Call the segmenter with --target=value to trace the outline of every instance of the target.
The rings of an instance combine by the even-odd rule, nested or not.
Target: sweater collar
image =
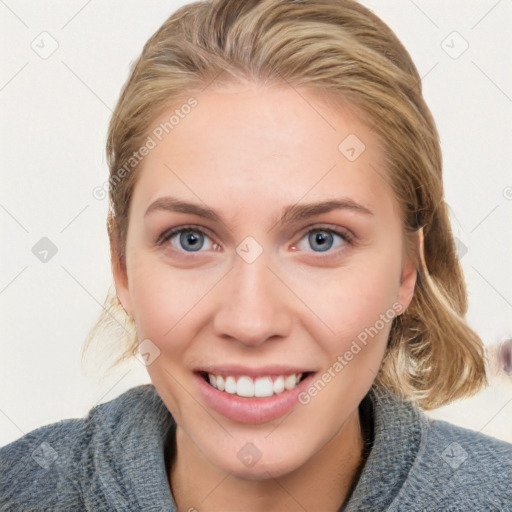
[[[82,453],[82,493],[86,505],[98,508],[99,503],[115,509],[166,510],[172,512],[177,511],[169,485],[166,454],[172,457],[175,444],[176,423],[153,385],[149,384],[132,388],[117,399],[95,408],[87,419],[90,438],[86,453]],[[428,419],[414,404],[398,399],[395,394],[372,387],[360,405],[360,414],[373,424],[371,447],[349,499],[338,511],[345,512],[364,510],[378,511],[387,509],[403,485],[420,449]]]
[[[352,494],[346,503],[340,508],[338,512],[354,512],[360,510],[371,510],[375,512],[387,510],[403,486],[425,440],[425,432],[428,427],[428,417],[411,401],[401,399],[391,392],[373,386],[360,404],[360,412],[365,414],[365,419],[373,424],[373,435],[370,450]]]
[[[165,466],[164,445],[170,434],[175,431],[176,423],[153,385],[148,384],[132,388],[119,397],[92,410],[86,421],[87,450],[81,456],[81,489],[85,510],[147,510],[177,512],[170,489]]]

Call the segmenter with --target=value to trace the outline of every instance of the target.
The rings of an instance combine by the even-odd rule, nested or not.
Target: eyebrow
[[[289,224],[335,210],[348,210],[370,216],[374,216],[373,212],[366,207],[348,198],[341,198],[304,204],[295,204],[284,207],[277,221],[280,225]],[[144,217],[155,211],[167,211],[190,214],[205,218],[226,225],[226,221],[221,215],[211,208],[194,203],[189,202],[170,196],[166,196],[157,199],[149,205],[144,215]]]

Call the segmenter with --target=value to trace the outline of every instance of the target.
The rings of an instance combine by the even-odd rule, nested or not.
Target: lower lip
[[[256,398],[249,398],[239,397],[238,395],[220,391],[207,383],[201,374],[196,374],[195,376],[200,393],[207,404],[213,409],[227,418],[238,422],[247,423],[262,423],[279,418],[292,410],[298,403],[298,397],[300,393],[306,390],[315,374],[310,374],[291,390],[287,390],[282,393],[270,397]]]

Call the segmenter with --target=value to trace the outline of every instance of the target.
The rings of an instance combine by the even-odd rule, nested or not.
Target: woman
[[[110,172],[108,228],[116,293],[108,302],[125,310],[133,335],[121,360],[139,352],[153,384],[137,387],[91,410],[87,418],[67,420],[35,430],[1,450],[1,503],[4,510],[172,510],[177,511],[286,510],[506,510],[511,508],[512,445],[441,421],[429,421],[423,411],[475,393],[487,383],[482,340],[465,324],[466,293],[443,196],[441,153],[435,124],[421,94],[421,81],[412,60],[391,30],[367,9],[350,0],[218,1],[189,4],[175,12],[148,41],[124,88],[111,120],[107,144]],[[106,312],[96,330],[109,320]]]

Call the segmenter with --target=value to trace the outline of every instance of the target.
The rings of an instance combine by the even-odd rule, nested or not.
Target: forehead
[[[391,190],[383,178],[383,154],[378,140],[361,117],[341,105],[334,109],[311,91],[299,90],[286,86],[268,88],[238,85],[220,89],[211,87],[193,96],[195,107],[179,109],[185,104],[178,102],[156,119],[148,132],[155,145],[141,163],[133,200],[141,207],[166,192],[214,205],[220,201],[234,209],[252,206],[254,213],[297,202],[303,198],[309,201],[347,196],[358,202],[395,209]]]

